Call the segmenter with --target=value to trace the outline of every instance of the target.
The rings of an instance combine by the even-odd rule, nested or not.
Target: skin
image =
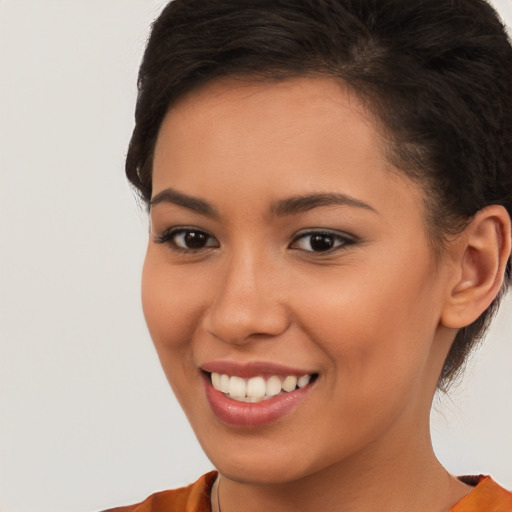
[[[145,317],[165,373],[207,455],[221,474],[220,495],[223,512],[263,510],[446,511],[471,490],[444,470],[432,451],[429,429],[429,411],[440,371],[458,324],[442,321],[455,283],[461,280],[457,248],[435,261],[426,230],[422,188],[390,168],[378,127],[353,94],[330,78],[300,78],[272,84],[219,80],[189,94],[170,110],[161,127],[154,154],[153,197],[168,189],[205,201],[217,214],[197,211],[181,201],[165,200],[151,205],[151,232],[143,274],[142,292]],[[210,360],[277,362],[319,374],[305,401],[291,413],[268,425],[251,429],[226,426],[215,416],[207,402],[199,366]],[[367,205],[333,204],[285,214],[275,213],[276,202],[313,193],[345,194]],[[160,239],[170,228],[183,225],[208,234],[208,246],[199,250],[177,249],[180,237]],[[296,237],[315,228],[347,237],[331,252],[313,252],[308,236]]]

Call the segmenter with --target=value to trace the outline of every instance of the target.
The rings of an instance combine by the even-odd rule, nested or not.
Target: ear
[[[486,310],[498,293],[503,282],[506,265],[511,253],[511,219],[504,207],[497,205],[492,205],[479,211],[461,235],[454,241],[453,254],[455,266],[454,279],[448,290],[449,295],[442,313],[441,322],[445,327],[457,329],[467,326],[475,320]]]

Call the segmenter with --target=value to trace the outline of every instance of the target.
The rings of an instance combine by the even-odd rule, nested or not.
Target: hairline
[[[440,225],[436,220],[435,212],[438,207],[435,191],[428,183],[428,179],[420,177],[421,173],[419,169],[407,170],[397,150],[398,142],[392,132],[378,113],[377,95],[370,92],[360,90],[341,76],[336,75],[326,69],[321,71],[311,68],[300,71],[271,66],[267,68],[250,72],[226,71],[215,75],[192,84],[171,100],[167,106],[158,125],[150,153],[143,167],[149,178],[152,187],[152,176],[154,155],[161,129],[165,119],[176,106],[204,88],[219,82],[238,81],[247,85],[262,84],[277,84],[302,78],[317,79],[328,78],[336,82],[350,93],[354,94],[375,127],[382,145],[381,149],[388,165],[388,171],[393,175],[405,180],[414,186],[419,186],[423,194],[423,216],[427,237],[432,253],[436,270],[439,268],[451,239],[462,233],[473,217],[460,218],[451,223],[452,229]],[[142,197],[149,213],[151,198]],[[422,176],[429,176],[426,172]]]

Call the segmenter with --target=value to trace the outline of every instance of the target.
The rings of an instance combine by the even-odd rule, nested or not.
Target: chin
[[[300,457],[296,456],[291,458],[281,459],[265,457],[232,457],[228,460],[219,460],[216,462],[212,460],[217,470],[224,476],[232,480],[240,483],[266,485],[280,485],[296,481],[315,473],[315,469],[306,467],[297,464]]]

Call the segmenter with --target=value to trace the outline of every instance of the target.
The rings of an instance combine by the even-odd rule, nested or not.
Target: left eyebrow
[[[187,195],[171,188],[167,188],[155,195],[149,202],[150,209],[155,206],[162,203],[170,203],[196,212],[203,215],[211,217],[218,217],[218,212],[214,207],[205,200]]]
[[[302,213],[320,207],[341,205],[365,209],[373,212],[378,213],[372,206],[358,199],[342,193],[318,193],[307,195],[300,195],[277,201],[271,206],[271,211],[274,215],[281,216]]]

